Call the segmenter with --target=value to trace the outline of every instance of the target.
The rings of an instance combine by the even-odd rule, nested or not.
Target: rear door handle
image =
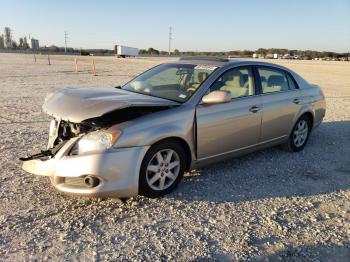
[[[296,98],[293,100],[294,105],[295,104],[299,104],[301,102],[300,99]]]
[[[260,107],[255,105],[253,106],[249,109],[250,112],[255,113],[259,111],[260,109]]]

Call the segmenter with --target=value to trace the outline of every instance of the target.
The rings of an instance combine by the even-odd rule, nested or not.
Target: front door
[[[231,92],[232,98],[231,102],[220,104],[213,104],[209,105],[203,104],[199,104],[196,109],[197,131],[197,156],[199,161],[222,155],[257,144],[260,136],[261,116],[261,107],[262,109],[261,97],[256,95],[256,91],[253,74],[250,67],[239,67],[227,70],[221,77],[220,76],[212,86],[210,91],[220,90]]]

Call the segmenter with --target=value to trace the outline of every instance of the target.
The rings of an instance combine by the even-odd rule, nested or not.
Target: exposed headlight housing
[[[83,136],[82,137],[75,145],[71,152],[72,155],[77,155],[89,152],[105,150],[113,146],[121,134],[121,130],[117,130],[112,132],[106,131],[95,131],[87,134]]]

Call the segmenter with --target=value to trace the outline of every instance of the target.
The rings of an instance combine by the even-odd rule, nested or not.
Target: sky
[[[40,46],[51,45],[64,46],[64,31],[68,33],[68,46],[76,48],[100,48],[113,49],[115,44],[125,45],[145,49],[151,47],[161,50],[168,50],[168,42],[169,26],[172,26],[173,35],[172,48],[182,51],[207,51],[254,50],[261,48],[281,48],[325,51],[350,52],[350,0],[215,0],[120,0],[77,0],[73,1],[63,0],[58,1],[36,0],[0,0],[0,30],[7,26],[13,30],[13,37],[18,43],[18,38],[30,35],[34,38],[39,39]]]

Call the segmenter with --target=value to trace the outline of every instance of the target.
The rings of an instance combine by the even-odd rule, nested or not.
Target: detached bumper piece
[[[22,169],[29,173],[42,176],[54,176],[55,174],[56,164],[58,160],[71,146],[75,140],[74,139],[68,144],[67,141],[63,141],[52,149],[46,150],[28,157],[23,157],[19,159],[23,162]]]
[[[39,153],[32,155],[28,157],[23,157],[19,158],[19,160],[24,161],[28,161],[36,159],[39,159],[46,160],[56,155],[57,152],[65,145],[67,141],[62,141],[62,142],[55,146],[54,148],[46,150],[42,150],[41,153]]]
[[[32,155],[28,157],[22,157],[18,159],[22,161],[27,161],[31,160],[44,158],[48,157],[52,157],[53,155],[52,151],[50,150],[44,150],[46,151],[41,151],[41,153],[39,153]]]

